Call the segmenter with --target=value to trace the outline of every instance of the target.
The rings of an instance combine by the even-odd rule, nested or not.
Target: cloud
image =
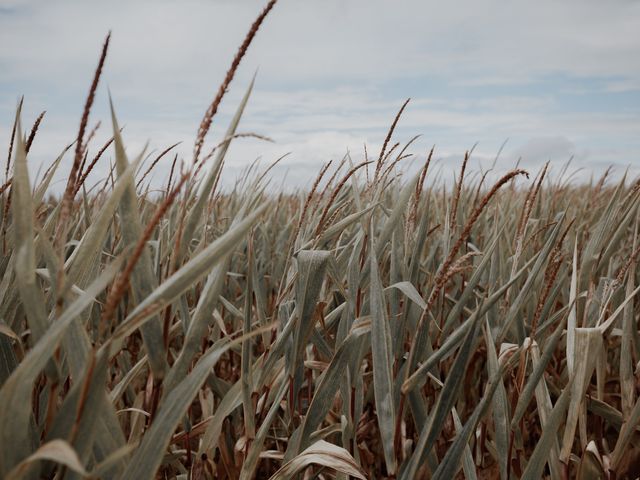
[[[561,2],[465,2],[453,5],[415,0],[333,0],[315,1],[281,0],[267,19],[244,61],[215,121],[209,145],[216,144],[255,70],[259,66],[258,81],[239,129],[273,136],[275,145],[249,140],[236,141],[229,152],[228,169],[239,169],[259,156],[268,162],[291,150],[292,154],[284,164],[303,185],[327,159],[340,158],[347,151],[360,152],[365,141],[373,152],[379,147],[399,106],[408,95],[413,98],[398,126],[395,140],[404,142],[416,134],[424,135],[412,148],[420,156],[435,143],[442,158],[458,158],[477,141],[477,157],[491,161],[504,139],[509,138],[508,162],[520,156],[533,166],[548,159],[565,161],[571,151],[586,166],[598,163],[640,164],[640,87],[640,63],[634,60],[640,43],[634,22],[640,13],[638,2],[602,3],[594,0]],[[113,29],[112,42],[91,122],[108,119],[106,85],[112,93],[130,152],[139,151],[148,140],[152,149],[161,149],[176,141],[184,141],[178,150],[188,160],[198,124],[247,29],[264,2],[224,0],[79,2],[4,1],[0,16],[0,45],[11,45],[0,52],[0,142],[8,140],[17,95],[26,94],[24,124],[28,126],[42,109],[48,110],[31,157],[33,165],[50,161],[73,139],[101,43],[108,29]],[[95,146],[109,136],[108,120],[101,130]],[[167,176],[166,167],[160,167],[156,178]],[[69,165],[62,163],[61,176]]]
[[[529,164],[539,164],[554,159],[567,160],[576,153],[576,148],[574,144],[565,137],[558,136],[552,137],[532,138],[512,152],[512,156],[520,158],[525,162]]]

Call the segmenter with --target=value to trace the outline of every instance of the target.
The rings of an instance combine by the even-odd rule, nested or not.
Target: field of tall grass
[[[226,155],[251,92],[250,85],[219,146],[204,147],[219,106],[248,47],[275,0],[257,18],[204,117],[196,137],[192,159],[174,162],[162,193],[149,190],[148,175],[173,147],[155,155],[127,155],[113,105],[111,140],[93,147],[90,112],[107,54],[108,36],[87,99],[76,139],[35,183],[26,165],[42,116],[27,130],[18,106],[0,198],[0,478],[236,479],[271,478],[595,479],[636,478],[640,473],[640,400],[637,368],[640,354],[637,310],[640,209],[640,180],[572,185],[551,176],[546,165],[536,173],[515,169],[495,181],[467,173],[467,154],[454,183],[430,182],[432,153],[415,176],[398,173],[397,163],[407,155],[412,142],[395,143],[394,131],[405,105],[398,113],[379,152],[355,165],[349,157],[323,166],[310,189],[285,194],[268,190],[269,172],[252,165],[232,190],[219,188]],[[64,156],[73,159],[64,194],[55,198],[48,188]],[[85,181],[96,163],[112,161],[111,175],[92,187]]]

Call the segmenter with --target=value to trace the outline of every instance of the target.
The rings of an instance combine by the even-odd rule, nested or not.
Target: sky
[[[216,145],[256,71],[256,83],[238,131],[270,136],[272,143],[249,138],[234,140],[228,155],[223,178],[232,183],[247,165],[259,158],[264,167],[285,154],[290,154],[271,172],[275,182],[287,187],[308,186],[324,162],[341,160],[348,151],[355,163],[363,158],[365,143],[372,157],[376,157],[396,113],[406,98],[411,98],[395,132],[393,143],[404,143],[421,134],[408,150],[415,155],[404,162],[403,169],[415,168],[434,144],[439,175],[446,179],[458,172],[465,151],[473,148],[471,170],[489,169],[504,143],[494,172],[507,171],[517,163],[535,173],[548,160],[556,173],[572,158],[569,170],[572,181],[589,181],[611,166],[616,176],[640,173],[640,1],[526,1],[466,0],[458,2],[407,0],[280,0],[262,25],[242,64],[213,124],[207,145]],[[27,131],[41,110],[47,111],[29,158],[33,175],[41,164],[47,165],[75,138],[82,110],[104,38],[110,30],[113,36],[90,123],[103,122],[89,151],[96,151],[111,135],[107,96],[111,93],[129,155],[134,157],[148,143],[148,152],[158,152],[176,142],[182,142],[177,150],[188,163],[198,126],[245,34],[267,0],[101,1],[72,1],[0,0],[0,145],[8,146],[17,100],[24,94],[23,127]],[[167,156],[154,171],[153,181],[158,185],[168,177],[171,158]],[[90,177],[96,182],[107,173],[111,150]],[[64,178],[71,164],[71,154],[63,160],[58,178]],[[60,179],[53,189],[64,188]]]

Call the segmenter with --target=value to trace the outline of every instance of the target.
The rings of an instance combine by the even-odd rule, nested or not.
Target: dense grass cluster
[[[62,154],[37,182],[30,181],[26,161],[40,121],[24,136],[18,110],[1,197],[0,321],[0,478],[275,478],[584,478],[635,478],[640,457],[640,401],[635,370],[640,354],[636,311],[640,181],[570,186],[543,169],[532,175],[517,169],[492,182],[466,172],[468,155],[455,182],[425,181],[434,175],[430,157],[414,177],[399,174],[395,166],[409,151],[392,141],[398,113],[379,154],[357,165],[348,158],[324,165],[310,190],[291,194],[267,192],[269,174],[252,166],[230,192],[219,189],[227,148],[235,136],[251,87],[241,102],[222,143],[206,156],[202,148],[216,110],[251,39],[274,2],[270,3],[252,29],[202,123],[191,162],[173,166],[164,193],[149,193],[147,173],[167,154],[127,156],[115,114],[112,118],[113,136],[105,146],[89,147],[88,118],[107,50],[106,42],[83,116],[65,193],[58,199],[46,196]],[[112,154],[112,175],[90,188],[85,182],[95,163]]]

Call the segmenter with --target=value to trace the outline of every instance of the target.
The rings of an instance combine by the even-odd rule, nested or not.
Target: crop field
[[[308,189],[284,193],[271,189],[269,169],[251,165],[233,188],[221,188],[227,148],[239,134],[238,126],[254,85],[248,88],[220,144],[213,147],[205,143],[220,104],[244,54],[275,1],[270,2],[251,28],[197,131],[192,159],[179,161],[170,148],[152,155],[127,151],[114,104],[108,143],[95,146],[89,116],[108,51],[107,36],[74,142],[36,178],[28,173],[29,149],[37,138],[41,117],[28,127],[18,106],[0,194],[0,478],[104,479],[419,479],[620,479],[640,476],[639,334],[638,329],[640,181],[628,177],[614,183],[605,176],[588,184],[571,184],[548,165],[532,172],[517,168],[499,177],[470,171],[466,154],[454,181],[439,179],[430,152],[416,173],[401,172],[397,164],[411,152],[412,141],[398,142],[394,133],[406,103],[399,110],[380,149],[358,164],[349,157],[323,165]],[[160,192],[149,186],[150,175],[160,160],[174,157],[171,172]],[[63,194],[53,195],[50,184],[65,157],[72,160]],[[86,181],[96,162],[111,163],[111,174],[94,185]]]

